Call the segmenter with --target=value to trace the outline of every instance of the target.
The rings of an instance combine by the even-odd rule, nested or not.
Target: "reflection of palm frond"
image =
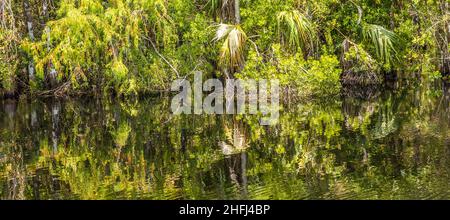
[[[371,40],[375,49],[377,57],[383,62],[388,64],[392,63],[398,59],[396,47],[398,46],[400,41],[396,34],[388,30],[383,27],[376,25],[369,24],[365,24],[362,29],[362,33],[365,40]]]
[[[244,52],[245,44],[247,40],[247,37],[245,33],[239,25],[220,24],[218,28],[214,40],[215,42],[223,40],[223,43],[220,50],[220,58],[219,63],[222,67],[236,70],[242,68],[245,62],[244,56]]]
[[[386,121],[378,122],[376,128],[371,131],[372,139],[377,140],[375,139],[380,139],[384,138],[398,130],[398,127],[396,123],[395,118],[392,119],[388,121]]]
[[[305,52],[310,53],[314,53],[316,48],[317,38],[317,32],[312,22],[304,15],[298,11],[296,10],[290,12],[286,11],[279,12],[277,19],[278,23],[278,30],[283,44],[286,44],[293,49],[300,48]]]

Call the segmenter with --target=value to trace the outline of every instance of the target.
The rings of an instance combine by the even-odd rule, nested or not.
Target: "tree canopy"
[[[385,75],[394,74],[407,78],[426,78],[447,77],[450,72],[449,44],[450,40],[449,19],[449,0],[414,1],[408,0],[320,0],[316,1],[298,0],[197,0],[193,1],[173,0],[0,0],[0,90],[3,95],[18,95],[22,94],[41,95],[114,94],[128,96],[151,92],[168,90],[170,82],[176,78],[189,76],[192,71],[199,70],[209,74],[213,77],[262,77],[270,73],[274,77],[284,80],[285,86],[296,87],[306,84],[310,89],[307,94],[320,94],[324,91],[313,89],[324,88],[323,78],[337,86],[341,84],[379,84]],[[339,73],[338,79],[333,75],[322,76],[327,71]],[[325,60],[339,60],[335,66]]]

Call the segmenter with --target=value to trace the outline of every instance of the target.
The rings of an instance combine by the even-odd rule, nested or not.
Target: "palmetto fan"
[[[364,39],[372,41],[373,45],[375,49],[376,55],[379,60],[384,63],[387,64],[393,63],[398,60],[396,47],[401,43],[397,35],[391,31],[388,30],[381,26],[372,24],[364,24],[362,27],[362,35]]]
[[[239,25],[219,24],[217,29],[216,34],[213,40],[216,42],[223,41],[222,45],[220,49],[220,54],[219,65],[223,68],[227,69],[231,71],[236,71],[244,67],[245,62],[244,55],[244,50],[247,39],[247,35],[246,34]]]
[[[317,43],[317,31],[313,24],[305,15],[301,13],[297,10],[291,11],[283,11],[278,14],[277,18],[279,35],[281,39],[282,44],[286,45],[295,51],[297,48],[301,48],[306,55],[311,55],[316,51]]]

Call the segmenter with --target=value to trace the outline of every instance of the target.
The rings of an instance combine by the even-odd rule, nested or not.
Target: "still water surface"
[[[373,91],[364,90],[359,93],[344,91],[341,97],[303,102],[289,102],[281,112],[279,125],[272,127],[260,126],[256,116],[172,116],[170,112],[170,97],[163,96],[125,102],[91,99],[76,100],[70,99],[0,101],[0,199],[7,199],[450,199],[450,93],[449,88],[437,83],[432,85],[397,85]]]

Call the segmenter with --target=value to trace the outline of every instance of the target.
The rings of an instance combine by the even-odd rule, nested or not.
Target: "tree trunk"
[[[49,8],[49,0],[43,0],[42,3],[42,14],[43,20],[41,25],[47,35],[47,43],[46,41],[47,52],[50,52],[51,48],[51,42],[50,27],[47,27],[46,24],[49,19],[48,6]],[[56,86],[56,71],[52,62],[53,61],[49,61],[48,65],[47,63],[46,74],[50,83],[50,87],[53,88]]]
[[[28,35],[31,41],[34,41],[33,24],[32,20],[30,4],[29,5],[29,0],[23,0],[24,13],[25,21],[27,27]],[[31,82],[34,78],[34,62],[32,58],[29,60],[28,69],[29,79]]]
[[[446,23],[445,21],[444,34],[445,38],[444,42],[443,61],[443,75],[446,76],[450,75],[450,54],[449,50],[450,38],[450,24],[447,19]],[[444,6],[444,10],[443,12],[444,16],[449,14],[449,5],[448,1],[445,1]]]
[[[235,20],[235,24],[240,24],[241,20],[240,13],[240,2],[239,0],[235,0],[234,3]]]
[[[42,13],[44,21],[43,20],[42,26],[46,27],[45,26],[45,24],[48,19],[48,4],[47,0],[43,0],[42,3]]]

